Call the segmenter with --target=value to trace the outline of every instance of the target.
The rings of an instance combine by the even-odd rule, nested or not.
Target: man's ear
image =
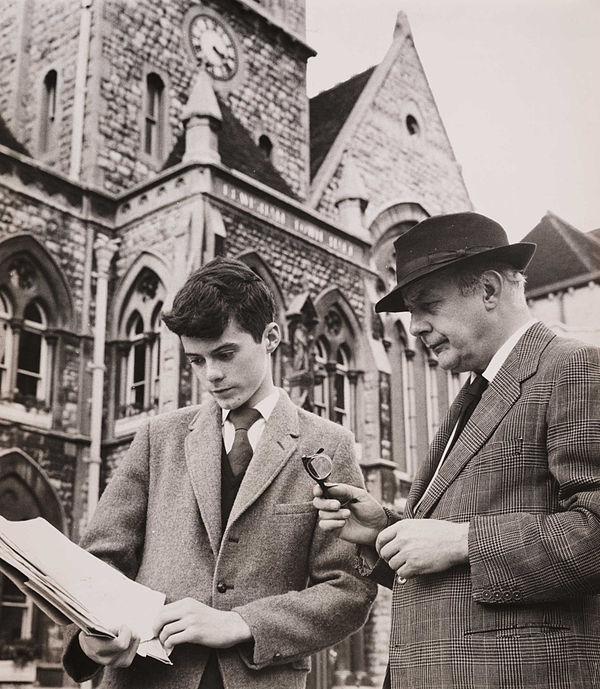
[[[263,339],[266,343],[267,353],[273,353],[279,344],[281,340],[281,334],[280,329],[277,323],[273,322],[267,324],[263,333]]]
[[[481,282],[483,289],[483,299],[485,310],[492,310],[496,308],[503,290],[504,284],[503,278],[501,274],[494,270],[486,270],[481,277]]]

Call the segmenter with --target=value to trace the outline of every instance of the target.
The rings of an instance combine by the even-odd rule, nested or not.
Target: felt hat
[[[376,304],[375,311],[380,312],[398,312],[408,310],[403,298],[401,290],[411,283],[433,273],[457,264],[482,258],[506,263],[521,271],[527,267],[536,249],[536,245],[532,243],[521,243],[509,244],[506,232],[498,223],[480,214],[472,212],[463,212],[429,217],[416,225],[395,240],[394,245],[396,256],[396,287]]]

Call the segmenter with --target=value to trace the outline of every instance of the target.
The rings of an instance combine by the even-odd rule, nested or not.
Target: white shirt
[[[248,429],[248,439],[253,451],[255,450],[264,430],[266,422],[272,413],[279,399],[279,390],[278,388],[253,406],[262,416]],[[235,429],[234,425],[228,418],[231,409],[222,409],[222,431],[225,450],[228,454],[233,444],[235,435]]]
[[[538,321],[535,319],[530,319],[513,333],[503,344],[494,355],[486,368],[481,374],[488,382],[492,381],[514,348],[518,341],[531,326]],[[426,489],[421,497],[415,506],[415,510],[419,506],[438,474],[442,464],[446,458],[448,451],[452,444],[456,431],[456,424],[450,435],[443,453],[435,472]],[[475,374],[471,374],[469,382],[473,381]]]

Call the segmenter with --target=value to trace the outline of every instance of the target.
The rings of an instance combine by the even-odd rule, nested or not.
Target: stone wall
[[[400,52],[375,96],[372,105],[348,141],[349,150],[364,182],[369,205],[367,213],[368,217],[392,203],[411,201],[420,203],[430,215],[469,209],[471,205],[463,180],[411,38],[406,37]],[[324,192],[317,208],[329,217],[337,219],[337,211],[334,204],[340,176],[339,167]],[[406,117],[411,114],[417,119],[420,129],[419,134],[411,135],[406,126]]]
[[[99,102],[90,104],[98,113],[97,171],[95,181],[114,193],[140,182],[162,166],[167,156],[154,161],[141,153],[145,74],[155,70],[166,82],[170,135],[165,149],[168,154],[182,130],[181,111],[188,98],[197,67],[187,49],[183,28],[186,11],[190,5],[183,2],[157,3],[146,0],[134,3],[113,1],[106,2],[102,26],[102,65],[93,65],[95,70],[101,69]],[[268,134],[274,143],[274,162],[282,175],[299,196],[305,196],[307,147],[306,131],[307,103],[305,92],[305,65],[303,57],[296,54],[291,41],[252,12],[240,12],[227,3],[209,2],[205,6],[220,14],[238,38],[244,78],[232,86],[215,84],[236,116],[257,142],[260,134]]]

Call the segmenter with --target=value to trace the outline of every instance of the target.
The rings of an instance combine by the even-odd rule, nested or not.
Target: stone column
[[[99,494],[99,485],[101,461],[101,451],[104,377],[105,367],[105,340],[107,309],[107,293],[109,270],[112,259],[118,248],[120,240],[110,239],[104,235],[99,235],[94,244],[94,251],[96,262],[96,294],[92,375],[92,397],[90,417],[90,434],[91,440],[89,457],[87,511],[87,523],[91,518],[97,505]]]

